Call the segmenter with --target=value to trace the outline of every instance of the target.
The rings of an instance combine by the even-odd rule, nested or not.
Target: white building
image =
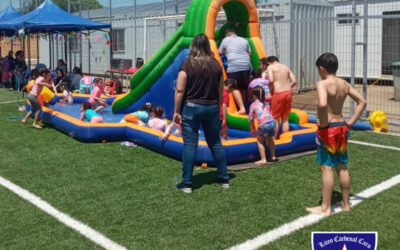
[[[393,62],[400,61],[400,1],[378,0],[370,0],[368,3],[368,34],[367,38],[368,58],[367,62],[368,66],[368,78],[376,79],[381,78],[386,79],[390,79],[392,74],[391,65]],[[335,9],[335,17],[340,18],[350,17],[346,19],[335,20],[335,52],[339,58],[340,66],[338,74],[342,76],[351,76],[351,40],[352,26],[351,21],[352,9],[352,5],[351,1],[334,1]],[[364,43],[364,23],[363,19],[364,13],[364,6],[363,1],[356,1],[356,15],[359,19],[356,19],[356,41],[359,45],[356,46],[356,53],[355,76],[358,78],[362,77],[363,65],[363,47],[360,43]]]

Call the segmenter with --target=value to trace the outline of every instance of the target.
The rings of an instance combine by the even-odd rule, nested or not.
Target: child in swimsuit
[[[317,111],[318,117],[317,146],[318,144],[317,161],[320,165],[322,176],[322,202],[320,206],[306,208],[307,212],[320,214],[328,216],[331,215],[331,201],[334,184],[334,168],[338,174],[342,198],[341,206],[343,211],[350,212],[350,206],[349,198],[350,192],[350,176],[346,164],[348,163],[347,150],[347,140],[349,135],[348,128],[355,123],[362,113],[366,105],[365,99],[346,81],[337,77],[336,72],[338,68],[338,61],[336,56],[331,53],[325,53],[320,56],[316,62],[319,74],[322,80],[317,83],[318,101],[318,107]],[[348,122],[343,118],[342,111],[345,100],[349,95],[357,105],[353,115]]]
[[[94,82],[94,87],[92,91],[91,95],[88,101],[92,106],[93,110],[97,112],[107,107],[107,103],[105,99],[100,98],[102,94],[108,97],[112,97],[104,92],[104,86],[103,79],[99,78],[96,78]]]
[[[220,117],[221,123],[220,136],[221,136],[223,140],[227,140],[228,136],[227,112],[228,106],[229,108],[229,93],[232,93],[233,89],[237,89],[237,82],[236,80],[232,78],[228,78],[224,83],[223,95],[222,102],[220,106]]]
[[[252,135],[257,137],[257,141],[259,152],[261,159],[254,164],[261,165],[266,164],[267,160],[265,152],[265,143],[267,143],[270,151],[271,160],[276,162],[275,151],[275,146],[273,138],[275,134],[275,121],[270,112],[270,107],[269,103],[265,101],[265,90],[261,86],[257,86],[252,90],[253,96],[255,101],[251,104],[249,114],[249,121]],[[255,129],[255,119],[258,123],[258,130]]]
[[[155,129],[160,131],[165,132],[166,129],[168,125],[168,123],[162,118],[163,114],[163,108],[160,106],[154,106],[151,115],[152,113],[152,117],[148,122],[149,129],[150,128]]]
[[[90,103],[85,101],[81,105],[81,116],[80,118],[83,122],[85,119],[85,121],[93,123],[104,123],[104,121],[102,117],[95,111],[91,108],[91,104]]]
[[[248,100],[251,100],[252,98],[252,89],[256,87],[256,86],[260,86],[264,89],[265,93],[265,101],[268,101],[268,103],[271,99],[271,95],[269,87],[269,81],[266,79],[262,77],[262,73],[261,69],[255,69],[251,72],[252,80],[249,84],[248,89]]]
[[[147,103],[141,107],[136,111],[132,113],[125,116],[120,122],[120,123],[124,123],[129,122],[144,126],[147,126],[148,122],[149,121],[151,117],[151,113],[153,108],[153,105],[149,102]]]
[[[51,88],[56,92],[56,90],[54,84],[51,80],[51,75],[49,70],[45,68],[40,70],[39,75],[34,81],[34,84],[28,96],[28,100],[30,101],[31,107],[32,108],[21,121],[22,123],[26,124],[29,118],[33,113],[34,115],[34,121],[32,125],[34,127],[38,129],[39,129],[43,128],[38,124],[39,117],[42,110],[42,106],[38,98],[44,86]]]
[[[73,103],[73,99],[71,91],[69,89],[67,84],[66,83],[62,83],[61,85],[61,89],[64,98],[59,101],[59,104],[65,104],[72,105]]]

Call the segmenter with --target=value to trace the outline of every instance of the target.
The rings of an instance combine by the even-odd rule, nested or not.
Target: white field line
[[[326,216],[314,214],[308,214],[310,215],[303,216],[291,222],[285,224],[279,227],[267,232],[260,235],[252,239],[240,244],[234,246],[229,249],[235,250],[238,249],[248,250],[255,249],[268,244],[282,237],[290,234],[305,227],[316,223],[325,218]],[[400,174],[399,174],[381,183],[371,187],[354,196],[350,198],[351,207],[353,207],[360,203],[365,199],[369,198],[394,186],[400,184]],[[332,205],[332,213],[334,214],[342,212],[342,209],[337,205]]]
[[[385,133],[381,132],[369,131],[366,132],[382,135],[386,135],[395,136],[400,136],[400,133],[394,132],[383,132]]]
[[[126,248],[112,241],[102,234],[93,229],[79,221],[73,218],[68,215],[61,212],[39,197],[20,187],[6,179],[0,176],[0,185],[1,185],[13,192],[19,196],[23,199],[31,203],[43,211],[52,216],[62,223],[78,232],[95,243],[102,247],[106,249],[125,250]]]
[[[0,102],[0,104],[6,104],[20,102],[17,100],[13,101]]]
[[[362,145],[374,147],[388,149],[399,151],[400,151],[400,148],[391,146],[387,146],[383,145],[375,144],[363,142],[358,141],[348,140],[349,143],[357,144]]]

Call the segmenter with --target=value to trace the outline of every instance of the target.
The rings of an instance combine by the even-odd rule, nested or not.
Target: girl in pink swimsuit
[[[29,100],[31,105],[31,109],[21,121],[22,123],[26,124],[29,118],[33,113],[34,115],[34,121],[32,125],[34,127],[38,129],[39,129],[43,128],[38,124],[39,117],[42,110],[42,107],[40,102],[38,98],[44,86],[49,87],[47,88],[52,88],[56,94],[56,90],[54,84],[51,80],[51,75],[49,70],[45,68],[39,71],[39,76],[35,81],[33,86],[28,96],[28,100]]]
[[[94,87],[92,91],[91,95],[88,101],[92,106],[93,110],[97,112],[107,107],[107,103],[105,99],[100,98],[102,94],[108,97],[110,97],[110,95],[108,95],[105,93],[104,92],[104,84],[103,79],[99,78],[96,78],[94,82]]]

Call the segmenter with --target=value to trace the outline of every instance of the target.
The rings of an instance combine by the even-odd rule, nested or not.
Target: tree
[[[23,13],[27,13],[35,9],[36,7],[36,1],[37,1],[38,5],[39,6],[44,0],[31,0],[27,0],[28,3],[25,6],[22,11]],[[79,0],[70,0],[70,4],[71,12],[74,13],[79,12]],[[68,11],[68,1],[66,0],[53,0],[54,3],[66,11]],[[89,9],[100,9],[104,7],[97,1],[99,0],[89,0],[89,5]],[[81,0],[81,9],[86,11],[87,7],[87,2],[88,0]]]

